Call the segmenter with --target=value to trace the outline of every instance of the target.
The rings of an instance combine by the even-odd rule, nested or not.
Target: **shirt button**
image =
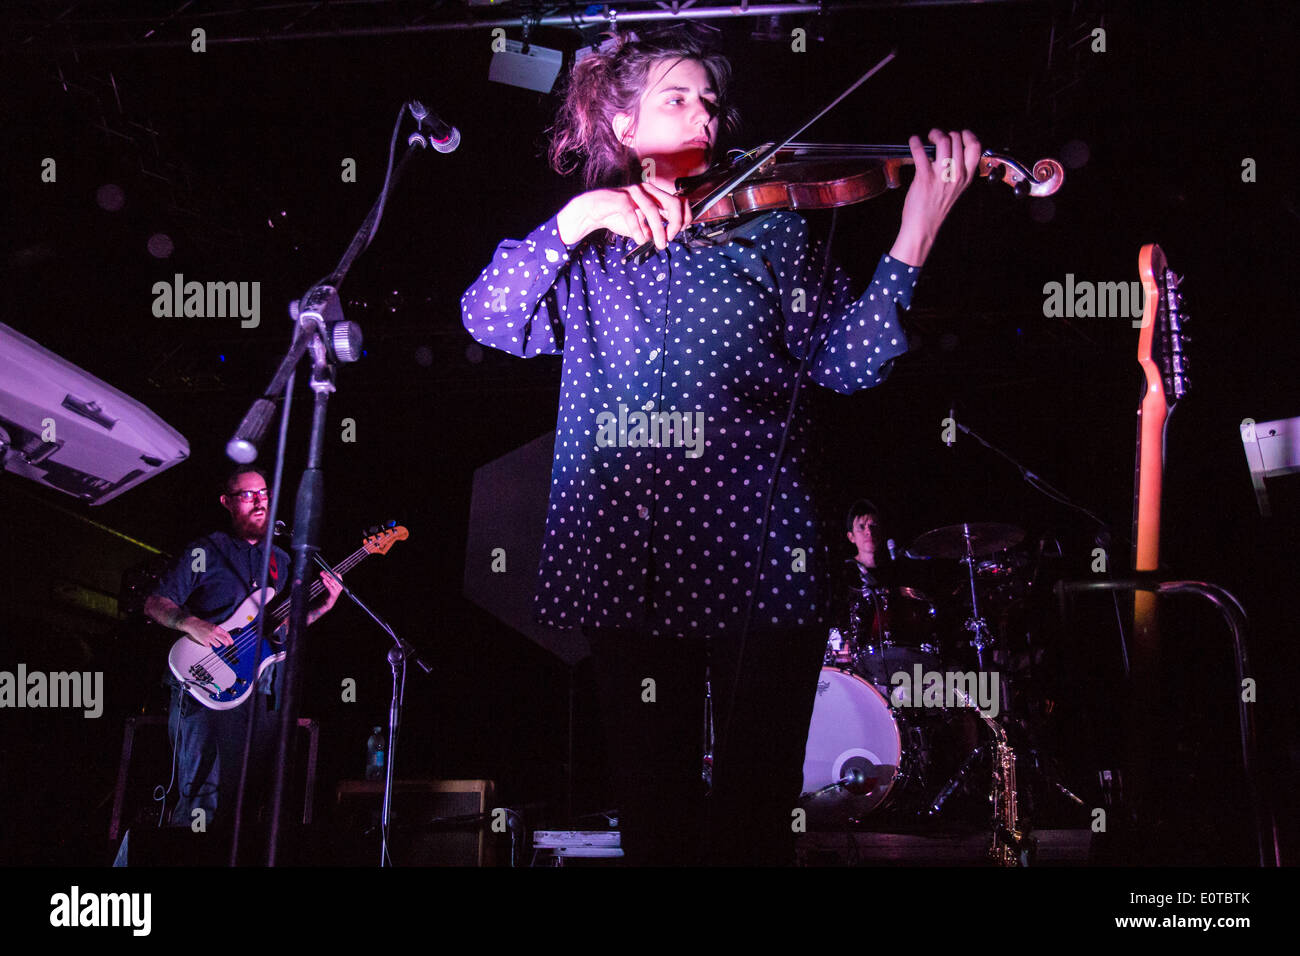
[[[649,508],[643,504],[639,504],[637,507],[638,516],[643,519],[647,519],[650,514]]]
[[[656,275],[656,281],[664,281],[666,278],[666,273],[661,272]]]

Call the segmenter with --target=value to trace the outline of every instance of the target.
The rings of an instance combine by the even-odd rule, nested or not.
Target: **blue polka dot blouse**
[[[477,341],[519,356],[563,354],[551,491],[536,598],[538,619],[557,626],[644,627],[661,634],[700,635],[740,627],[759,552],[763,507],[794,383],[808,340],[824,252],[801,215],[778,211],[751,221],[714,246],[673,241],[639,266],[620,262],[632,241],[599,232],[572,246],[561,241],[554,216],[521,241],[505,240],[461,301],[464,325]],[[778,480],[753,618],[759,629],[810,625],[824,620],[833,559],[818,533],[818,511],[800,465],[810,455],[808,422],[797,412]],[[833,266],[816,354],[805,370],[812,383],[846,394],[881,383],[892,360],[909,349],[897,312],[909,305],[920,270],[884,256],[865,295],[854,301],[844,271]]]

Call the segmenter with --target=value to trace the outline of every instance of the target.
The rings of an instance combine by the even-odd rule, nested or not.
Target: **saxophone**
[[[992,779],[993,831],[989,855],[997,865],[1011,867],[1024,865],[1032,851],[1032,844],[1019,827],[1015,767],[1015,754],[1007,743],[1004,729],[989,717],[983,717],[995,736]]]

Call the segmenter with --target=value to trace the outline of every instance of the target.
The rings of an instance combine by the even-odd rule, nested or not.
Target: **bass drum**
[[[802,804],[814,822],[833,825],[846,825],[885,805],[904,805],[912,801],[906,793],[916,789],[911,785],[919,781],[924,746],[918,728],[905,725],[879,691],[861,676],[828,666],[820,672],[805,753]]]

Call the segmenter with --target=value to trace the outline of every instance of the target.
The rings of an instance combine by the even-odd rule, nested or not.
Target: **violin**
[[[732,175],[737,167],[758,154],[771,149],[771,143],[734,155],[732,159],[696,176],[677,179],[678,194],[687,195],[695,222],[706,223],[774,209],[815,210],[849,205],[868,200],[901,186],[900,168],[914,163],[909,146],[791,143],[777,149],[740,185],[705,209],[708,194]],[[1030,169],[1013,158],[986,149],[980,157],[977,174],[991,183],[1002,180],[1019,196],[1046,197],[1058,192],[1065,178],[1062,164],[1054,159],[1041,159]],[[930,159],[936,157],[934,144],[923,148]]]
[[[914,162],[909,146],[875,146],[792,142],[897,56],[892,51],[784,140],[735,154],[730,162],[713,167],[696,177],[679,178],[674,185],[689,200],[693,224],[706,224],[757,212],[781,209],[818,209],[833,208],[868,200],[901,185],[900,167]],[[1051,196],[1064,182],[1064,168],[1057,159],[1040,159],[1031,170],[1009,157],[985,150],[979,161],[978,174],[994,183],[999,177],[1019,195]],[[655,245],[649,240],[624,255],[623,262],[645,262]],[[923,146],[927,158],[935,159],[935,145]]]
[[[676,179],[677,192],[690,202],[693,224],[691,229],[756,213],[778,210],[819,210],[846,206],[873,199],[902,185],[901,168],[914,163],[909,145],[826,144],[793,142],[777,147],[770,142],[747,151],[736,151],[729,160],[695,176]],[[990,183],[1003,182],[1018,196],[1047,197],[1059,191],[1065,179],[1064,167],[1057,159],[1043,158],[1029,167],[1009,156],[986,149],[981,155],[976,173]],[[629,252],[624,261],[640,259],[654,247],[650,242]],[[765,153],[770,153],[736,185],[737,173]],[[926,157],[935,159],[935,145],[923,146]]]

